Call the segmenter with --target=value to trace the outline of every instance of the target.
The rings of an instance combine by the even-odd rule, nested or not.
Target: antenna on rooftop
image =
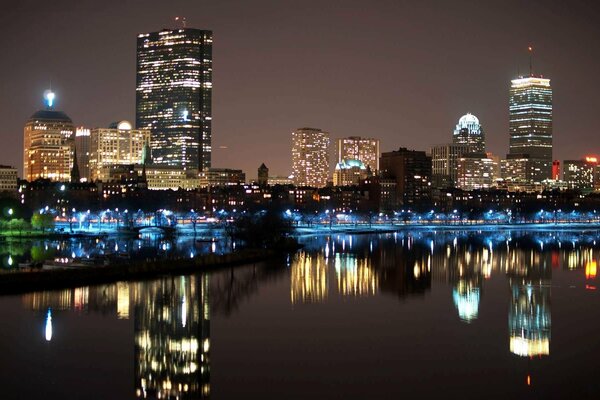
[[[175,19],[176,22],[180,22],[181,23],[183,28],[186,28],[187,26],[186,21],[186,17],[184,17],[176,16]]]
[[[533,75],[532,61],[533,53],[533,47],[531,46],[528,47],[529,55],[529,73],[532,78]]]

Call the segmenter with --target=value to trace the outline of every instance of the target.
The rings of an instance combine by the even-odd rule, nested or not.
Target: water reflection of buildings
[[[328,282],[329,266],[327,260],[323,254],[310,254],[301,250],[295,257],[291,267],[291,288],[290,293],[292,305],[299,302],[308,303],[320,302],[327,298],[328,292]]]
[[[136,395],[141,398],[162,399],[193,399],[209,397],[210,391],[209,351],[210,345],[209,277],[188,276],[186,277],[170,277],[150,282],[133,283],[135,327],[135,379]]]

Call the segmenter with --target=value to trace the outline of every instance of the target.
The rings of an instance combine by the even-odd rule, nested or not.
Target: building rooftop
[[[40,110],[35,113],[30,117],[30,121],[38,120],[57,121],[72,123],[72,120],[63,112],[50,109],[46,109],[44,110]]]

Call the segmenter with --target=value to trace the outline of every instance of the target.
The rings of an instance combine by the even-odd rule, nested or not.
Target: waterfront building
[[[453,143],[449,144],[445,144],[432,146],[430,150],[430,154],[432,161],[432,186],[436,188],[444,188],[455,187],[457,180],[457,175],[458,159],[464,154],[470,153],[472,149],[472,145],[465,143]]]
[[[212,109],[212,31],[186,28],[184,29],[167,29],[157,32],[139,34],[137,40],[136,116],[136,125],[138,129],[150,130],[152,135],[151,147],[155,164],[175,167],[196,172],[211,167]]]
[[[292,167],[294,184],[300,186],[323,187],[327,185],[329,173],[329,154],[330,138],[329,133],[313,128],[300,128],[292,133]]]
[[[492,153],[470,153],[462,156],[458,159],[457,172],[457,187],[463,190],[488,189],[496,186],[496,181],[500,176],[500,165],[499,157],[492,155]]]
[[[477,117],[471,113],[467,113],[460,118],[453,132],[453,144],[464,144],[469,146],[469,152],[485,153],[485,137],[483,129]]]
[[[45,94],[47,107],[33,114],[24,126],[24,156],[23,173],[24,179],[31,181],[42,178],[54,181],[69,181],[73,160],[73,137],[75,130],[72,120],[63,112],[55,110],[54,105],[55,94],[48,90]]]
[[[18,176],[17,169],[9,166],[0,165],[0,192],[16,192],[18,187]]]
[[[369,138],[365,138],[354,136],[337,139],[336,144],[337,163],[342,163],[349,160],[357,160],[363,163],[365,167],[369,169],[374,173],[379,170],[379,165],[380,143],[379,139]]]
[[[268,177],[269,170],[263,162],[259,168],[258,167],[258,172],[257,181],[260,186],[267,186],[268,182],[269,176]]]
[[[243,185],[245,182],[245,174],[242,170],[223,168],[210,168],[199,173],[199,186],[203,188],[217,186],[222,186]]]
[[[584,191],[592,191],[594,188],[597,181],[597,172],[599,164],[596,157],[590,156],[580,160],[564,160],[564,179],[569,189],[576,189]]]
[[[510,144],[509,155],[514,159],[527,159],[530,165],[528,169],[532,172],[527,177],[527,183],[539,183],[552,177],[552,165],[553,161],[552,154],[553,127],[552,106],[552,91],[549,79],[532,76],[522,77],[511,81],[509,108],[509,120]]]
[[[132,125],[127,121],[119,121],[121,122],[111,124],[109,128],[97,128],[91,130],[89,143],[90,147],[89,163],[90,177],[91,181],[106,181],[110,179],[110,169],[115,166],[121,165],[142,164],[144,163],[145,150],[150,143],[150,130],[144,130],[132,129]],[[85,151],[83,148],[77,152],[79,157],[79,151]]]
[[[344,161],[337,163],[333,176],[333,186],[348,186],[357,185],[368,176],[368,169],[360,160],[345,160]]]
[[[426,207],[430,198],[432,165],[431,158],[423,151],[409,150],[405,148],[398,149],[400,150],[382,153],[380,161],[381,172],[382,178],[388,178],[395,179],[396,183],[397,205],[406,207],[417,206],[422,206]]]

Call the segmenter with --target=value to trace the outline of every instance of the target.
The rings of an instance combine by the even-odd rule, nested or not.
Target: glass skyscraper
[[[137,42],[136,113],[136,128],[151,130],[151,143],[153,163],[179,167],[186,170],[203,170],[211,167],[211,136],[212,114],[211,108],[212,88],[212,31],[184,28],[142,34],[138,35]]]
[[[540,77],[530,76],[512,80],[510,92],[509,112],[510,118],[509,122],[510,142],[509,159],[522,158],[527,158],[531,164],[530,168],[533,172],[531,176],[532,183],[537,183],[551,178],[552,160],[552,90],[550,86],[550,80]]]

